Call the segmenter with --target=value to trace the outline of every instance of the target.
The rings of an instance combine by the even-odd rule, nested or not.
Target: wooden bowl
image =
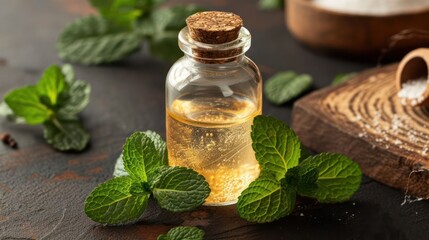
[[[324,9],[313,4],[311,0],[286,0],[286,20],[288,28],[297,39],[310,47],[330,53],[334,53],[367,59],[375,59],[379,57],[383,49],[387,48],[391,44],[390,38],[404,30],[417,29],[424,33],[427,36],[409,34],[402,40],[398,41],[389,53],[389,57],[398,58],[413,49],[420,47],[429,47],[429,34],[424,32],[429,30],[429,8],[425,8],[418,11],[408,12],[399,14],[382,16],[364,15],[355,15],[347,13],[342,13]]]

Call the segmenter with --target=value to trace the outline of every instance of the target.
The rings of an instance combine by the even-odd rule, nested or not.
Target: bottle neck
[[[243,27],[241,29],[238,38],[235,40],[227,43],[219,44],[208,44],[200,42],[194,40],[190,37],[188,28],[186,26],[179,34],[179,45],[180,49],[184,52],[187,57],[191,58],[195,61],[205,64],[221,64],[240,61],[244,60],[244,55],[246,51],[250,48],[251,42],[251,36],[248,30]]]
[[[236,55],[232,57],[222,58],[202,58],[200,57],[195,54],[190,55],[185,53],[185,57],[192,62],[196,64],[227,64],[232,66],[237,64],[241,62],[246,58],[244,54],[244,53],[240,55]]]

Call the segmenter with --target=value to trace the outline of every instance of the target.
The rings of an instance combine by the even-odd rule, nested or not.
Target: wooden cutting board
[[[304,145],[317,152],[335,152],[342,153],[350,157],[358,163],[365,174],[374,179],[387,185],[401,189],[408,195],[429,199],[429,108],[419,108],[404,106],[396,95],[395,76],[397,64],[373,69],[358,74],[343,85],[330,87],[314,92],[296,102],[294,106],[292,124],[294,129],[301,139]]]

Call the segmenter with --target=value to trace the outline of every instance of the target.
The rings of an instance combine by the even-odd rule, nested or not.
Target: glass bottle
[[[211,194],[207,199],[205,205],[228,205],[236,202],[240,194],[259,174],[259,167],[252,148],[251,133],[251,127],[254,117],[262,113],[262,82],[260,72],[255,64],[243,54],[250,48],[251,36],[247,28],[241,27],[235,40],[219,44],[209,44],[196,41],[190,36],[189,28],[185,27],[179,34],[179,46],[185,55],[172,66],[167,76],[166,83],[166,129],[169,165],[174,166],[183,166],[193,169],[205,177],[211,189]]]

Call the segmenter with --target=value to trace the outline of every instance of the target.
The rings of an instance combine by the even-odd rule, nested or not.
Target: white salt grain
[[[326,9],[344,13],[381,16],[392,15],[405,12],[416,11],[420,11],[425,8],[429,7],[429,0],[313,0],[314,4]]]
[[[425,78],[421,78],[413,80],[409,80],[402,84],[401,89],[398,93],[398,98],[399,96],[402,100],[407,99],[411,100],[411,105],[416,105],[424,100],[424,96],[423,95],[427,86],[428,82],[429,81]]]

